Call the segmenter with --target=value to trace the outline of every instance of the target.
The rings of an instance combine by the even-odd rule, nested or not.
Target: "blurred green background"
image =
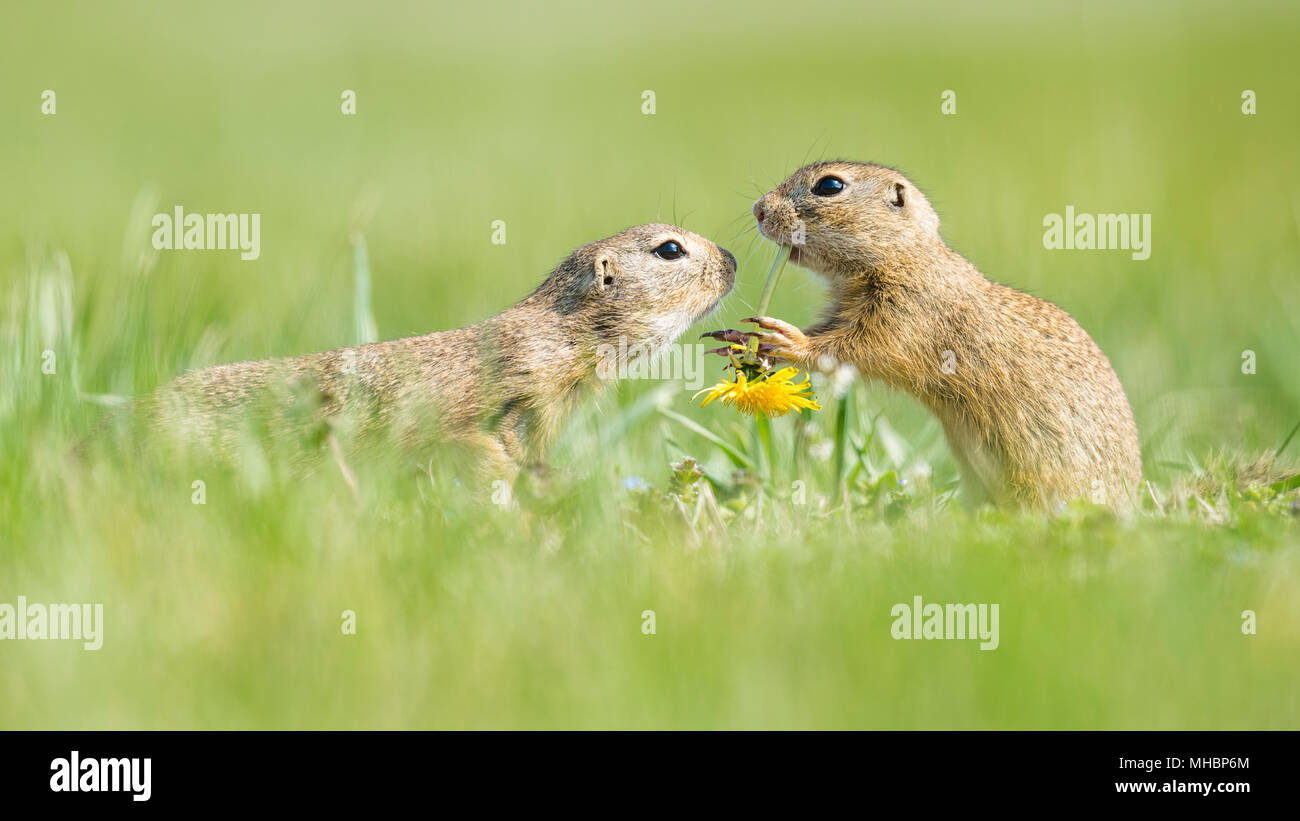
[[[704,438],[653,413],[655,400],[718,431],[742,428],[725,408],[691,409],[688,392],[633,382],[607,392],[574,418],[553,459],[582,477],[550,517],[488,511],[434,497],[407,477],[375,477],[358,503],[334,476],[261,480],[212,468],[207,505],[191,505],[190,472],[107,461],[76,468],[65,453],[104,410],[85,395],[137,395],[190,368],[356,343],[352,235],[365,236],[379,336],[393,338],[478,322],[526,294],[575,246],[659,218],[714,238],[741,260],[737,289],[702,331],[749,316],[773,250],[752,233],[751,202],[807,160],[874,160],[906,171],[940,211],[945,239],[990,277],[1055,302],[1073,314],[1109,355],[1135,407],[1148,478],[1169,493],[1220,455],[1274,452],[1300,418],[1300,162],[1296,154],[1300,13],[1289,3],[899,4],[830,3],[622,4],[230,3],[207,5],[53,3],[10,5],[0,42],[0,517],[0,600],[104,601],[106,646],[93,654],[60,642],[0,642],[0,727],[657,727],[1300,727],[1300,562],[1293,520],[1205,498],[1214,514],[1150,516],[1135,524],[959,512],[920,501],[902,520],[770,504],[731,518],[728,539],[637,524],[629,484],[666,486],[669,461],[692,454],[724,482],[727,466]],[[875,434],[877,466],[940,483],[955,473],[936,424],[912,401],[874,386],[856,389],[852,431]],[[1002,648],[984,654],[965,642],[892,642],[888,608],[918,593],[933,601],[1002,603]],[[260,212],[262,258],[245,263],[236,252],[153,252],[149,217],[178,205],[195,212]],[[1042,217],[1076,211],[1152,213],[1152,253],[1044,251]],[[771,313],[806,324],[825,293],[807,272],[787,268]],[[340,610],[358,611],[359,635],[339,635]],[[1260,612],[1260,635],[1241,635],[1241,610]],[[641,635],[641,610],[657,611],[658,635]],[[357,92],[357,115],[340,114],[342,90]],[[57,115],[41,115],[42,90],[57,92]],[[940,114],[941,92],[956,91],[957,115]],[[507,222],[507,244],[491,244],[492,221]],[[57,375],[40,373],[44,350],[57,352]],[[1242,115],[1244,89],[1257,93],[1258,114]],[[642,114],[642,91],[656,92],[656,114]],[[1241,373],[1244,350],[1256,352],[1256,374]]]

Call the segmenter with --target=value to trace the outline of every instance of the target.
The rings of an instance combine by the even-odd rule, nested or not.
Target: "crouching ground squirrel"
[[[168,428],[183,444],[230,454],[247,442],[249,416],[265,420],[257,432],[263,441],[288,433],[300,435],[349,450],[384,442],[415,452],[437,441],[465,446],[483,473],[513,478],[521,465],[540,459],[545,444],[585,388],[597,381],[597,370],[616,374],[615,363],[602,363],[601,356],[651,356],[712,310],[734,285],[735,256],[702,237],[669,224],[648,224],[581,247],[562,262],[530,296],[498,315],[467,328],[289,358],[223,365],[183,375],[139,401],[137,418]]]
[[[715,332],[714,337],[733,342],[757,335],[761,351],[809,370],[837,362],[852,364],[863,377],[878,379],[919,399],[939,418],[973,499],[1046,510],[1074,498],[1094,499],[1126,510],[1142,473],[1138,435],[1126,395],[1106,356],[1073,318],[1057,306],[989,280],[940,238],[938,217],[924,195],[900,173],[880,165],[824,161],[800,169],[756,202],[753,209],[761,234],[790,248],[790,261],[824,276],[830,283],[830,302],[820,321],[804,330],[767,316],[752,320],[767,333]]]

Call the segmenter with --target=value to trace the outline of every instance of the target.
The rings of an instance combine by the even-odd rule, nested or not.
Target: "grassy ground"
[[[1274,5],[1157,4],[1137,14],[1110,2],[1052,12],[1033,4],[930,7],[758,3],[717,10],[670,2],[590,12],[568,4],[471,9],[341,3],[332,9],[235,3],[181,12],[143,4],[31,4],[8,9],[0,49],[0,601],[104,602],[105,646],[91,653],[70,642],[0,642],[0,727],[519,727],[1300,728],[1300,537],[1292,494],[1250,489],[1243,465],[1283,447],[1272,480],[1300,455],[1288,434],[1300,418],[1300,172],[1295,9]],[[331,472],[291,479],[273,463],[223,467],[105,457],[79,468],[66,455],[113,399],[148,390],[190,367],[351,345],[368,317],[355,296],[355,236],[369,251],[373,319],[383,339],[476,322],[526,293],[573,246],[661,217],[728,245],[741,261],[738,287],[708,328],[749,315],[773,251],[749,232],[751,201],[806,159],[838,156],[896,165],[931,194],[949,242],[993,278],[1058,302],[1106,349],[1135,406],[1150,486],[1138,521],[1122,524],[1082,505],[1052,519],[962,509],[951,502],[955,468],[934,422],[912,401],[868,385],[851,389],[851,505],[838,503],[828,458],[834,403],[805,424],[776,421],[771,465],[749,426],[721,407],[696,408],[680,383],[637,381],[606,392],[573,419],[553,454],[556,474],[517,510],[491,505],[491,490],[399,464],[364,466],[360,500]],[[235,252],[153,252],[148,219],[179,204],[188,210],[262,213],[262,258],[242,263]],[[1152,213],[1152,256],[1044,250],[1041,219],[1070,205],[1080,211]],[[890,609],[913,599],[1000,604],[1000,646],[892,639]],[[788,268],[771,312],[805,323],[823,298],[812,277]],[[720,509],[694,518],[697,483],[674,481],[671,464],[689,456],[703,464]],[[745,473],[707,436],[670,414],[702,426],[760,469]],[[358,115],[340,115],[341,90],[357,91]],[[939,114],[943,90],[957,92],[957,114]],[[57,114],[40,114],[42,90],[57,92]],[[1258,114],[1241,114],[1242,90],[1257,92]],[[507,222],[507,244],[491,244],[492,221]],[[1242,611],[1257,613],[1258,634],[1242,634]],[[341,632],[341,611],[356,612],[357,635]],[[645,89],[656,92],[656,114],[641,114]],[[206,505],[192,504],[194,480],[205,481]],[[642,634],[644,610],[654,610],[656,634]]]

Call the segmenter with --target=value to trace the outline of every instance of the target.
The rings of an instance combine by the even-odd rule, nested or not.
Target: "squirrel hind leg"
[[[475,472],[480,479],[488,483],[499,480],[503,480],[512,487],[520,471],[518,463],[504,442],[498,437],[486,432],[479,432],[464,439],[460,442],[470,453],[475,465]]]

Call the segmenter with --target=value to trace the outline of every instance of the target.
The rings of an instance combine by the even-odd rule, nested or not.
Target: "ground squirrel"
[[[1126,395],[1106,356],[1073,318],[1055,305],[986,279],[971,263],[947,246],[939,234],[939,219],[924,195],[898,171],[876,165],[851,162],[822,162],[803,167],[756,202],[753,211],[762,235],[790,248],[790,261],[824,276],[830,284],[830,303],[821,320],[805,330],[765,316],[752,320],[767,333],[715,332],[714,337],[735,342],[757,334],[762,352],[810,370],[836,362],[852,364],[863,377],[880,380],[919,399],[939,418],[973,499],[1046,510],[1076,498],[1094,499],[1120,509],[1128,508],[1142,472],[1137,430]]]
[[[700,236],[671,225],[649,223],[582,247],[563,261],[531,295],[499,315],[467,328],[289,358],[223,365],[185,374],[138,401],[138,417],[171,430],[182,444],[231,453],[242,445],[253,409],[271,413],[260,433],[297,433],[350,450],[386,440],[402,448],[419,450],[429,443],[448,441],[467,447],[484,473],[513,478],[520,466],[541,458],[543,447],[586,386],[596,382],[599,358],[615,350],[628,357],[653,355],[713,309],[734,283],[736,260],[732,254]],[[602,372],[617,373],[613,362]]]

